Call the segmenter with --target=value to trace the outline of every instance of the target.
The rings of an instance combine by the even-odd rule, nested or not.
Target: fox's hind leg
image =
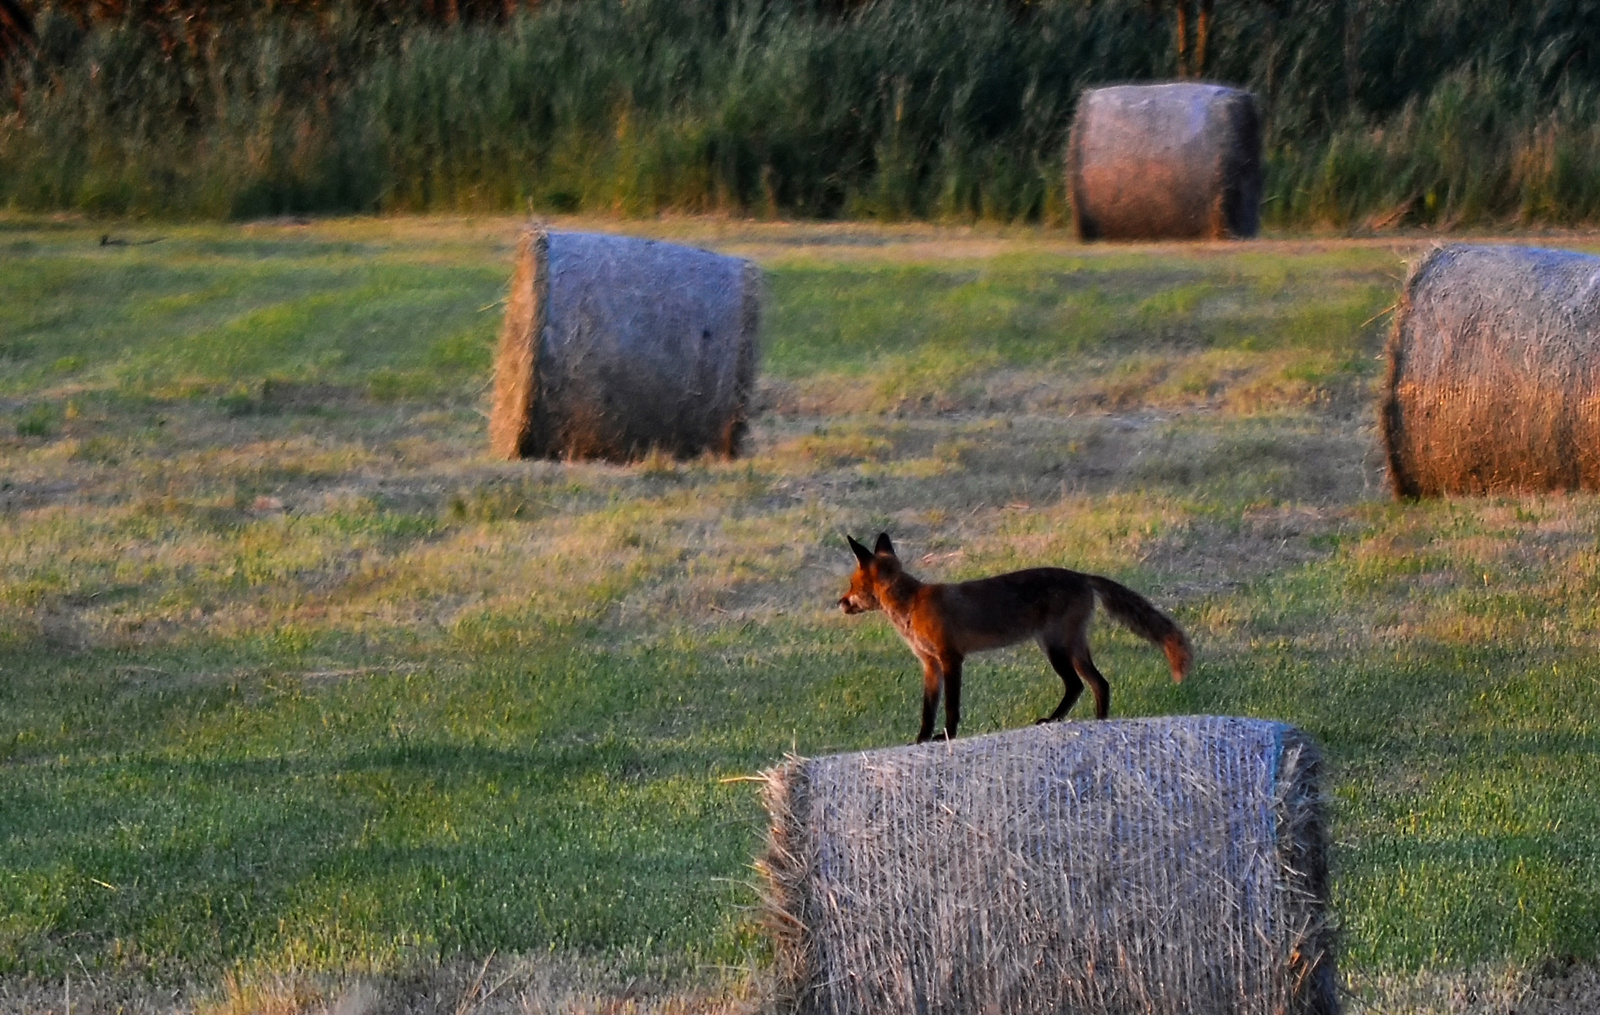
[[[1084,683],[1088,683],[1095,700],[1097,718],[1105,718],[1109,709],[1109,686],[1093,664],[1088,650],[1087,629],[1094,605],[1093,594],[1084,588],[1041,632],[1035,639],[1064,684],[1064,695],[1055,710],[1039,722],[1054,722],[1065,717],[1081,695]]]
[[[1053,639],[1048,641],[1041,639],[1040,644],[1053,668],[1060,676],[1065,686],[1064,696],[1053,713],[1039,722],[1050,722],[1060,720],[1070,711],[1087,683],[1095,701],[1095,714],[1097,719],[1108,718],[1110,703],[1110,691],[1109,684],[1093,663],[1086,637],[1080,632],[1073,635],[1067,645]]]
[[[1080,637],[1073,642],[1070,658],[1073,667],[1081,678],[1088,684],[1095,700],[1095,712],[1097,720],[1108,718],[1111,694],[1109,684],[1093,663],[1086,637]]]
[[[1064,686],[1064,694],[1059,704],[1051,714],[1035,721],[1039,724],[1060,720],[1069,712],[1082,693],[1083,684],[1073,666],[1070,653],[1065,647],[1045,643],[1041,643],[1041,647],[1044,651],[1052,667],[1062,679]]]

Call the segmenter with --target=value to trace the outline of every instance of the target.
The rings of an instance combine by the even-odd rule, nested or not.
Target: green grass
[[[1119,716],[1221,711],[1300,723],[1329,749],[1343,968],[1366,997],[1400,996],[1420,975],[1472,983],[1570,958],[1593,962],[1600,933],[1599,680],[1600,503],[1585,495],[1394,505],[1386,496],[1369,405],[1384,321],[1407,252],[1385,243],[1082,248],[1051,233],[661,222],[637,229],[758,257],[772,281],[761,402],[748,458],[614,466],[494,462],[484,453],[487,371],[517,223],[507,220],[375,220],[238,227],[128,227],[149,246],[100,247],[98,231],[66,221],[0,220],[0,984],[105,976],[247,994],[237,977],[390,975],[498,955],[570,955],[609,968],[608,991],[647,971],[673,985],[744,975],[764,961],[749,867],[764,829],[755,786],[738,780],[784,755],[903,743],[916,727],[916,666],[881,617],[845,618],[832,607],[852,562],[841,536],[889,529],[923,576],[953,579],[1048,562],[1110,574],[1152,594],[1190,629],[1200,660],[1190,681],[1173,686],[1157,653],[1109,626],[1095,636]],[[1036,650],[1018,648],[971,663],[964,733],[1012,728],[1048,710],[1059,694]]]

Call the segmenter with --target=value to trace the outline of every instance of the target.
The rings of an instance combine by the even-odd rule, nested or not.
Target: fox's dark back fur
[[[1049,618],[1069,614],[1074,603],[1093,596],[1112,618],[1136,634],[1164,650],[1175,679],[1181,680],[1188,672],[1192,654],[1186,635],[1169,616],[1140,594],[1106,577],[1053,567],[1038,567],[936,587],[951,590],[946,602],[958,627],[993,634],[1010,642],[1016,636],[1010,632],[1037,629]],[[964,603],[982,604],[982,609],[963,610]]]

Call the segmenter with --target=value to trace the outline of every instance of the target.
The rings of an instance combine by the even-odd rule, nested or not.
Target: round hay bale
[[[1048,725],[959,741],[790,761],[766,773],[765,799],[772,820],[767,851],[757,865],[766,874],[768,922],[775,941],[778,1002],[784,1010],[835,1015],[920,1015],[927,1012],[1094,1013],[1325,1015],[1337,1011],[1319,754],[1306,737],[1286,725],[1220,716]]]
[[[1080,97],[1069,137],[1066,184],[1072,199],[1074,222],[1080,240],[1120,239],[1249,238],[1258,233],[1263,176],[1260,114],[1253,93],[1210,84],[1171,83],[1158,85],[1125,85],[1086,90]]]
[[[731,457],[739,451],[755,374],[762,285],[760,271],[750,262],[684,246],[629,237],[548,231],[534,227],[521,236],[496,361],[494,401],[489,426],[491,450],[505,458],[543,457],[631,461],[658,449],[679,458],[710,451]]]
[[[1392,488],[1397,498],[1502,492],[1600,489],[1600,258],[1566,251],[1523,247],[1454,245],[1438,248],[1412,267],[1403,289],[1388,342],[1388,371],[1379,417]]]

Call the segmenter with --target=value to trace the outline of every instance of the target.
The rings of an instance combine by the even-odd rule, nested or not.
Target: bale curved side
[[[1158,85],[1126,85],[1086,90],[1080,97],[1068,139],[1067,188],[1072,198],[1074,223],[1080,239],[1249,238],[1258,232],[1263,180],[1260,115],[1255,97],[1249,92],[1217,85],[1171,83]]]
[[[548,291],[548,235],[541,229],[525,230],[519,240],[496,357],[493,400],[489,426],[491,452],[501,458],[514,459],[528,456],[537,388],[538,352],[545,325]]]
[[[1332,1015],[1337,1009],[1319,758],[1309,740],[1282,724],[1213,717],[1051,725],[962,741],[806,760],[792,759],[767,777],[773,829],[761,868],[769,877],[769,923],[774,929],[780,1008],[805,1013],[896,1015],[930,1011],[1002,1011],[1031,1015],[1061,1010]]]
[[[1388,369],[1379,408],[1379,425],[1395,496],[1600,489],[1600,258],[1573,252],[1524,247],[1455,245],[1436,249],[1412,268],[1404,285],[1387,346]]]
[[[1279,743],[1279,767],[1272,810],[1276,813],[1279,870],[1278,905],[1282,929],[1279,974],[1283,979],[1275,990],[1281,996],[1299,999],[1299,1008],[1290,1009],[1310,1015],[1336,1015],[1338,991],[1336,964],[1337,926],[1329,907],[1331,880],[1328,858],[1328,835],[1322,793],[1324,782],[1324,758],[1313,741],[1295,728],[1285,727]]]
[[[679,458],[706,452],[735,456],[744,433],[757,362],[761,296],[760,270],[746,261],[678,245],[627,237],[535,230],[523,236],[496,365],[496,393],[490,426],[491,448],[508,457],[598,458],[629,462],[658,449]]]
[[[791,757],[764,775],[763,802],[770,819],[766,848],[754,865],[764,880],[763,908],[765,929],[774,942],[773,999],[779,1008],[790,1010],[814,1010],[814,996],[819,986],[814,959],[816,950],[808,929],[817,921],[806,889],[814,873],[810,850],[806,849],[804,816],[810,811],[804,758]]]

